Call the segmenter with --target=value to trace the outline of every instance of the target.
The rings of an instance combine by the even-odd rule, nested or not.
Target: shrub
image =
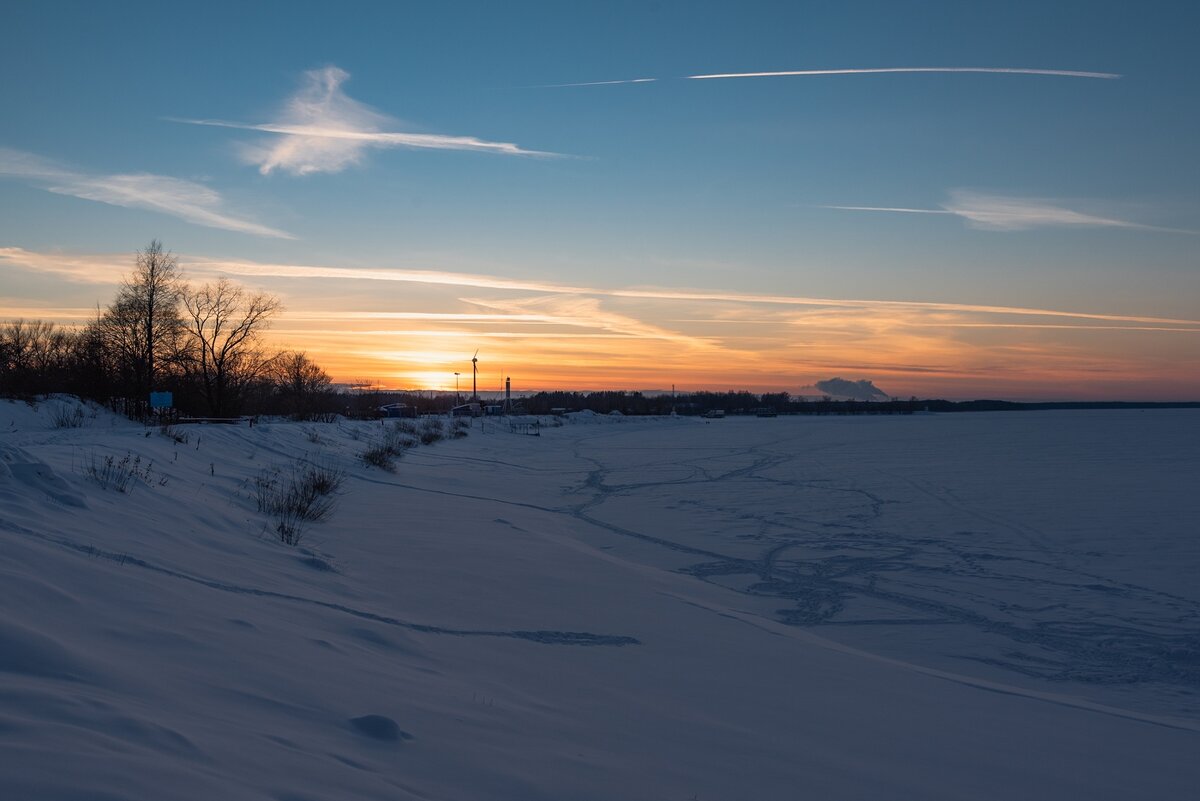
[[[190,438],[187,433],[181,431],[174,426],[168,424],[160,426],[159,434],[172,440],[177,444],[187,444]]]
[[[119,460],[110,454],[99,460],[93,452],[85,469],[86,474],[92,478],[104,489],[112,488],[121,493],[131,492],[136,478],[149,484],[152,462],[148,462],[143,467],[141,463],[141,458],[128,453]]]
[[[299,544],[302,528],[305,523],[323,520],[331,513],[335,502],[335,495],[344,483],[344,472],[332,465],[298,462],[292,466],[290,475],[286,476],[278,469],[271,471],[264,470],[252,480],[258,511],[271,515],[275,520],[275,532],[283,543],[293,545]]]
[[[379,444],[371,447],[361,453],[360,457],[365,464],[391,472],[395,471],[395,461],[401,454],[384,444]]]
[[[384,425],[382,439],[360,454],[360,458],[367,464],[389,471],[394,471],[396,460],[402,456],[405,450],[412,447],[416,444],[416,440],[412,438],[411,433],[415,431],[415,427],[405,421],[391,426]]]
[[[78,428],[83,426],[85,418],[84,410],[81,405],[64,403],[55,406],[50,415],[50,420],[53,427],[57,429],[66,428]]]
[[[429,445],[446,438],[441,420],[434,418],[428,418],[422,422],[419,432],[419,438],[421,443],[425,445]]]

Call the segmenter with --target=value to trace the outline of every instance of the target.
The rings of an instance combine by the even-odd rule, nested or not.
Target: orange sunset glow
[[[1200,395],[1200,361],[1194,345],[1200,322],[1188,319],[1054,308],[961,304],[949,302],[859,300],[674,288],[578,286],[560,282],[424,271],[321,268],[193,259],[180,257],[185,276],[198,281],[225,274],[278,295],[285,307],[266,334],[269,346],[304,351],[338,381],[399,389],[454,391],[456,370],[460,389],[470,390],[471,354],[479,350],[479,391],[500,391],[509,376],[517,393],[549,389],[744,389],[805,394],[814,382],[833,376],[867,377],[894,396],[1118,399],[1138,396],[1154,385],[1157,398],[1180,399]],[[40,275],[87,279],[75,296],[96,303],[116,289],[129,266],[126,255],[40,254],[6,248],[0,258],[12,268]],[[94,304],[72,308],[27,306],[0,310],[6,317],[41,317],[72,326],[94,315]]]

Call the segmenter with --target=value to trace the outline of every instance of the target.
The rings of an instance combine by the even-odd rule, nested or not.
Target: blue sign
[[[164,408],[171,408],[173,405],[173,394],[168,391],[162,392],[150,392],[150,406],[155,409]]]

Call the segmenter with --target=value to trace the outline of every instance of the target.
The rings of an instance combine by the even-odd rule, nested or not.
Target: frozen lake
[[[864,648],[924,664],[1049,687],[1070,684],[1075,693],[1186,716],[1200,714],[1200,537],[1195,536],[1200,507],[1200,413],[1190,410],[995,413],[893,417],[726,419],[705,426],[605,427],[603,435],[576,437],[578,517],[600,528],[585,531],[589,540],[619,556],[675,569],[730,589],[746,609]]]

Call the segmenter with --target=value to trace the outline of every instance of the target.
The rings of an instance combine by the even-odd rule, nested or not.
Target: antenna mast
[[[478,348],[471,360],[473,367],[473,394],[472,401],[478,401],[477,386],[477,380],[478,370],[477,361]]]

